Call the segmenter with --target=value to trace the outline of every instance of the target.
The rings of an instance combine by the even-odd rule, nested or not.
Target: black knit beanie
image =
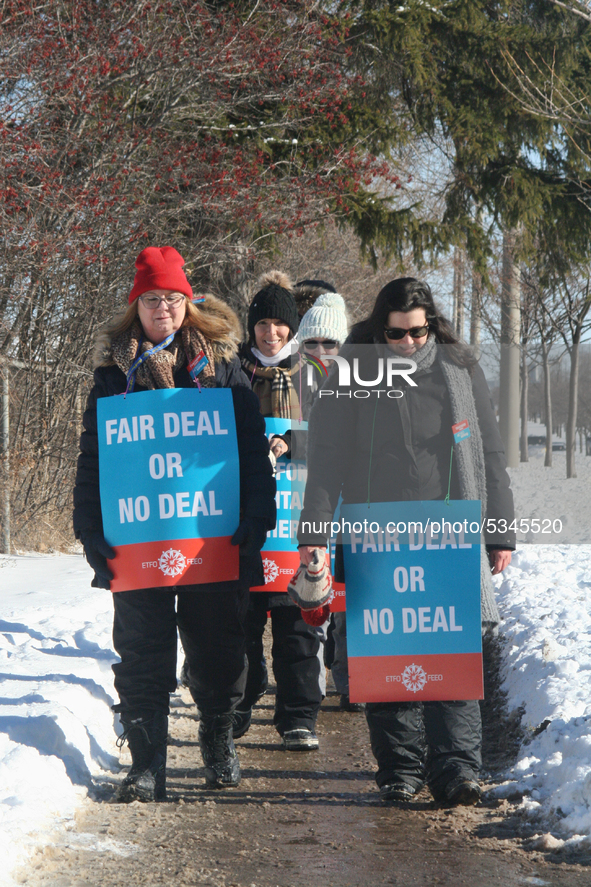
[[[291,291],[275,283],[269,283],[256,294],[250,306],[248,316],[248,331],[251,341],[255,341],[254,328],[257,322],[266,318],[281,320],[288,325],[293,335],[297,332],[300,320],[296,303]]]

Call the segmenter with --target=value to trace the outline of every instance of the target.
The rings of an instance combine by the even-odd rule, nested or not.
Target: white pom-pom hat
[[[326,293],[319,296],[312,307],[306,313],[301,320],[298,332],[298,341],[302,343],[310,339],[322,338],[336,340],[341,346],[348,335],[348,320],[344,298],[339,293]]]

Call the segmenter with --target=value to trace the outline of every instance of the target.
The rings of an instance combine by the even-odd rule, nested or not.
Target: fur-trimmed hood
[[[203,296],[205,300],[193,306],[203,317],[204,322],[201,331],[211,343],[215,362],[230,361],[237,356],[239,345],[243,337],[243,331],[239,318],[229,305],[214,295],[207,293],[198,295]],[[97,334],[95,342],[93,367],[112,364],[112,345],[114,338],[121,334],[121,317],[112,320],[102,327]]]
[[[237,315],[231,307],[221,299],[206,292],[204,302],[199,304],[198,309],[219,321],[221,325],[225,325],[225,330],[221,330],[217,336],[211,338],[212,349],[216,360],[228,362],[237,356],[239,346],[243,337],[243,330],[242,325]]]

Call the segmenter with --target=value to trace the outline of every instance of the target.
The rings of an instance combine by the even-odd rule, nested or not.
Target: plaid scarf
[[[180,330],[168,347],[153,355],[138,367],[136,374],[136,383],[150,390],[176,387],[173,375],[203,350],[209,361],[199,375],[199,383],[204,387],[216,387],[214,359],[211,344],[196,327],[185,327]],[[111,352],[114,363],[127,375],[132,364],[139,353],[138,349],[141,339],[141,354],[155,346],[145,338],[140,322],[136,319],[130,328],[115,339],[111,345]]]
[[[259,364],[243,357],[241,361],[242,366],[250,381],[253,390],[258,396],[262,415],[268,417],[290,419],[300,419],[300,407],[298,397],[293,385],[293,376],[299,372],[299,364],[296,363],[292,366],[263,367]]]

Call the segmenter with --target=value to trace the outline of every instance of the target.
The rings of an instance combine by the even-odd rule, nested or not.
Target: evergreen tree
[[[350,0],[346,4],[353,18],[352,34],[358,47],[357,61],[389,86],[383,101],[395,103],[403,99],[417,131],[445,141],[451,156],[454,177],[447,191],[440,231],[440,241],[464,244],[483,272],[488,243],[475,216],[480,208],[489,228],[521,229],[521,256],[542,246],[570,264],[589,255],[591,227],[590,192],[591,141],[580,151],[560,120],[528,106],[516,92],[516,72],[526,73],[530,83],[546,91],[550,72],[587,101],[578,108],[582,118],[591,116],[591,24],[545,0],[410,0],[402,4],[394,0]]]

